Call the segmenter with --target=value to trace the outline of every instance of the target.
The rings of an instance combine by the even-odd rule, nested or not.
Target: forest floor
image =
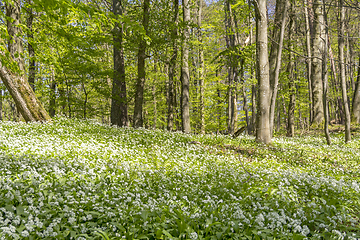
[[[328,146],[320,132],[314,135],[290,138],[284,137],[275,137],[270,147],[256,143],[253,137],[242,135],[236,139],[221,135],[186,135],[178,132],[172,133],[168,131],[110,127],[93,121],[73,120],[59,118],[48,124],[0,122],[0,239],[207,239],[360,239],[360,136],[355,134],[352,141],[345,144],[342,132],[331,132],[333,145]]]

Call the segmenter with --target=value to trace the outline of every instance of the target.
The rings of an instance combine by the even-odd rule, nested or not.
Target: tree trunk
[[[344,52],[345,40],[344,42],[345,34],[345,15],[344,0],[340,0],[339,3],[340,18],[338,34],[338,41],[339,57],[340,77],[341,79],[342,97],[344,107],[345,119],[345,142],[347,142],[351,141],[350,116],[347,95],[346,77],[345,70]]]
[[[133,126],[136,128],[143,127],[143,105],[144,91],[146,72],[145,66],[146,54],[146,49],[147,43],[142,37],[139,44],[138,55],[138,64],[137,62],[138,75],[136,87],[135,102],[133,120]],[[142,24],[146,34],[148,34],[149,16],[150,12],[149,11],[150,4],[150,0],[144,0],[143,9],[143,19]]]
[[[314,114],[313,119],[313,123],[320,124],[323,120],[324,115],[323,108],[322,95],[323,91],[322,86],[322,54],[324,51],[324,43],[323,39],[325,38],[324,25],[323,4],[323,0],[314,0],[313,7],[315,20],[314,18],[314,35],[312,43],[312,57],[311,75],[313,102]]]
[[[267,24],[267,9],[266,0],[253,1],[255,9],[256,25],[256,31],[257,67],[257,76],[259,88],[258,97],[257,127],[256,132],[256,141],[267,144],[271,143],[271,138],[269,122],[270,83],[269,80],[269,68],[268,47]]]
[[[309,12],[310,10],[309,5],[307,0],[304,0],[305,15],[306,31],[306,45],[307,57],[306,61],[307,65],[307,76],[309,92],[309,108],[310,106],[309,113],[309,120],[311,124],[313,120],[313,112],[312,93],[311,74],[312,57],[311,54],[311,32],[310,23]]]
[[[189,0],[183,0],[183,20],[186,25],[183,31],[182,57],[181,79],[182,87],[181,107],[182,113],[182,125],[183,129],[182,129],[184,133],[191,133],[190,120],[190,98],[189,93],[190,81],[189,66],[188,62],[189,54],[189,48],[190,26],[189,28],[190,20],[190,6]]]
[[[1,122],[4,118],[3,113],[3,91],[4,90],[0,89],[0,120]]]
[[[296,90],[294,71],[294,61],[293,46],[292,37],[294,29],[294,8],[293,3],[291,3],[291,7],[290,20],[288,36],[289,36],[289,61],[287,69],[288,76],[289,82],[289,90],[290,96],[288,110],[288,117],[287,132],[287,136],[292,137],[294,137],[295,127],[295,118]]]
[[[87,117],[87,108],[88,98],[89,92],[87,91],[85,86],[83,82],[82,85],[82,86],[85,97],[83,107],[83,118],[86,119]]]
[[[156,90],[155,83],[152,87],[153,99],[154,116],[153,123],[153,129],[156,129],[157,123],[157,105]]]
[[[244,75],[245,73],[244,69],[245,61],[246,60],[242,59],[240,61],[240,78],[242,86],[241,85],[242,90],[243,108],[243,109],[245,113],[245,118],[247,131],[248,135],[251,131],[251,123],[250,123],[248,107],[247,100],[247,95],[246,91]]]
[[[35,77],[36,73],[35,68],[36,67],[35,62],[35,51],[32,45],[32,41],[34,41],[33,30],[33,19],[34,17],[33,10],[30,8],[27,9],[28,14],[27,21],[27,27],[28,35],[27,33],[28,39],[28,43],[29,63],[29,74],[28,81],[33,90],[34,92],[35,90]]]
[[[251,100],[252,105],[251,108],[252,113],[251,120],[251,132],[254,136],[255,135],[256,127],[256,96],[257,89],[255,84],[253,84],[251,90],[252,88],[251,93],[252,91]]]
[[[323,83],[323,101],[324,121],[324,131],[326,139],[328,145],[331,145],[331,140],[328,127],[329,123],[328,103],[327,98],[327,94],[328,74],[327,64],[328,54],[328,46],[329,44],[327,36],[328,34],[328,25],[325,4],[323,5],[324,13],[324,18],[326,35],[324,39],[324,47],[325,51],[323,53],[323,57],[322,61],[323,61],[322,71]]]
[[[356,124],[360,123],[360,54],[359,57],[359,61],[357,79],[354,92],[352,104],[352,119]]]
[[[7,24],[7,28],[9,36],[8,48],[11,57],[10,61],[15,61],[19,71],[14,71],[9,69],[0,62],[0,77],[14,100],[18,110],[26,121],[51,121],[51,118],[35,95],[24,73],[25,71],[25,66],[22,57],[23,50],[21,40],[18,36],[21,34],[18,26],[20,23],[20,1],[14,1],[14,5],[6,3],[6,14],[8,18]],[[0,51],[1,55],[5,56],[4,52]]]
[[[123,28],[121,23],[116,23],[114,29],[114,33],[113,40],[114,38],[113,56],[114,70],[112,90],[111,108],[111,112],[110,117],[111,124],[119,126],[128,126],[128,115],[127,96],[125,74],[124,54],[123,43]],[[121,0],[113,0],[113,12],[117,17],[121,17],[123,13]]]
[[[178,26],[179,6],[179,2],[178,0],[174,0],[173,5],[174,13],[173,18],[173,22],[174,26],[171,33],[172,49],[173,49],[169,65],[169,73],[168,78],[169,76],[168,93],[168,109],[167,126],[167,130],[171,131],[173,128],[174,122],[174,118],[175,100],[176,102],[175,95],[175,89],[174,78],[176,70],[176,64],[178,48],[177,44],[178,30]]]
[[[236,93],[235,84],[237,72],[236,65],[237,59],[231,53],[228,57],[227,68],[228,66],[228,134],[233,135],[235,130],[236,118],[237,118],[236,113],[237,115],[236,106]],[[227,48],[233,51],[236,44],[236,37],[235,33],[236,31],[231,7],[230,0],[225,0],[225,16],[226,38],[226,42]]]
[[[50,85],[50,94],[49,109],[49,113],[51,117],[54,117],[56,112],[56,86],[54,70],[52,68],[51,72]]]
[[[274,63],[269,63],[271,64],[269,65],[275,65],[275,67],[273,68],[270,67],[270,86],[271,90],[270,97],[271,95],[270,114],[270,130],[271,136],[273,133],[273,129],[275,113],[276,101],[278,87],[279,75],[281,66],[281,62],[283,43],[286,21],[287,16],[288,0],[281,0],[283,7],[276,7],[276,10],[281,10],[282,15],[281,20],[281,25],[280,32],[278,32],[279,36],[276,38],[280,41],[275,44],[272,44],[272,49],[276,47],[277,47],[276,54],[276,58],[269,58],[269,62],[275,62],[275,64]],[[280,1],[279,0],[276,2],[280,3]],[[280,13],[276,14],[280,15]]]
[[[199,71],[200,91],[200,132],[201,134],[205,134],[205,113],[204,92],[205,84],[204,79],[204,72],[205,68],[204,61],[204,52],[202,36],[202,32],[201,28],[202,24],[202,1],[204,0],[198,0],[198,32],[199,50]]]

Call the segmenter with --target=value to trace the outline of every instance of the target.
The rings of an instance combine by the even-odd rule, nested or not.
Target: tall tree
[[[231,0],[226,0],[224,4],[225,4],[225,17],[226,37],[225,35],[227,49],[231,51],[229,51],[227,66],[228,70],[228,94],[227,92],[228,98],[228,134],[232,135],[234,133],[235,129],[236,120],[237,116],[236,105],[237,101],[236,100],[236,87],[237,69],[236,59],[232,53],[237,43],[236,32],[234,20],[232,11]]]
[[[276,19],[280,14],[281,18],[281,24],[279,29],[277,25],[273,26],[275,27],[274,34],[277,34],[276,38],[279,42],[273,42],[271,46],[271,51],[269,60],[270,64],[270,86],[271,90],[270,94],[271,98],[270,111],[270,132],[272,136],[273,130],[275,114],[276,101],[281,64],[282,52],[284,35],[286,23],[288,4],[288,0],[277,0],[276,5]],[[277,22],[274,23],[277,24]]]
[[[201,134],[205,134],[205,112],[204,93],[204,89],[205,85],[204,80],[204,72],[205,68],[204,59],[204,50],[202,36],[202,28],[201,30],[202,24],[202,8],[203,0],[198,0],[198,17],[197,21],[198,25],[198,30],[199,52],[199,74],[200,94],[200,132]]]
[[[311,74],[312,94],[313,100],[312,98],[313,104],[313,123],[318,124],[322,122],[324,117],[322,97],[323,90],[322,87],[322,54],[325,50],[324,47],[324,43],[323,39],[325,38],[324,23],[323,4],[323,0],[314,0],[313,4],[314,18],[314,31],[312,43],[312,57]]]
[[[185,24],[185,27],[183,31],[182,57],[181,78],[182,89],[181,102],[182,124],[183,132],[187,133],[191,133],[190,120],[190,96],[189,92],[190,84],[190,77],[188,59],[189,61],[189,49],[190,27],[190,5],[189,0],[182,0],[183,8],[183,20]]]
[[[350,124],[351,122],[350,117],[350,113],[348,104],[347,93],[345,65],[344,55],[345,37],[345,13],[344,0],[339,0],[339,22],[338,27],[339,25],[338,34],[338,40],[339,58],[340,76],[341,80],[342,96],[343,103],[345,115],[345,142],[347,142],[351,141],[351,133]]]
[[[49,113],[51,117],[54,117],[56,112],[56,89],[55,74],[53,69],[51,69],[50,82],[50,91],[49,108]]]
[[[358,66],[358,71],[357,78],[353,95],[352,104],[352,121],[354,121],[356,123],[360,123],[360,57],[359,55]]]
[[[310,19],[310,14],[311,16],[313,15],[308,13],[311,12],[311,8],[309,6],[308,0],[304,0],[305,24],[306,23],[305,28],[306,26],[306,50],[307,54],[306,65],[307,74],[306,74],[308,82],[309,94],[309,119],[310,123],[312,122],[313,118],[313,111],[312,94],[311,75],[311,67],[312,63],[311,50],[311,34],[312,30],[311,26],[312,26]]]
[[[113,0],[113,12],[116,17],[118,21],[115,24],[113,31],[113,42],[114,40],[113,49],[113,66],[114,70],[113,75],[112,96],[111,103],[111,114],[110,118],[111,124],[119,126],[128,126],[128,116],[127,95],[125,75],[124,55],[123,42],[123,28],[122,24],[119,19],[123,14],[122,4],[122,0]]]
[[[327,100],[328,82],[328,65],[327,67],[328,61],[328,51],[329,47],[328,34],[328,27],[327,14],[325,6],[325,3],[323,4],[324,14],[325,29],[326,35],[324,39],[323,38],[324,44],[324,49],[323,56],[322,61],[323,59],[322,73],[323,81],[322,79],[323,87],[323,101],[324,121],[324,131],[326,139],[328,145],[331,145],[331,140],[328,127],[329,123],[328,98]]]
[[[145,64],[146,56],[146,51],[147,43],[143,35],[141,38],[139,45],[138,54],[138,60],[137,64],[138,74],[136,86],[135,103],[133,121],[133,125],[135,128],[143,126],[143,108],[144,90],[146,74]],[[143,17],[142,24],[145,31],[146,35],[148,35],[148,30],[150,11],[149,6],[150,8],[150,0],[144,0],[143,7]]]
[[[28,42],[29,64],[29,74],[28,81],[33,90],[35,91],[35,82],[36,68],[35,55],[35,51],[33,47],[32,42],[34,40],[33,27],[33,23],[34,15],[33,10],[32,8],[28,8],[27,11],[28,16],[27,17],[27,28],[28,34],[27,32]],[[30,5],[30,0],[29,3]]]
[[[18,110],[26,121],[51,121],[51,118],[35,95],[33,90],[30,85],[25,74],[25,66],[23,58],[23,48],[21,40],[19,37],[21,35],[20,28],[20,18],[21,20],[20,9],[21,5],[20,0],[14,0],[12,3],[6,2],[7,30],[9,35],[8,48],[10,55],[9,61],[0,61],[0,77],[14,100]],[[10,62],[10,65],[14,66],[17,70],[9,68],[4,62]],[[0,55],[6,56],[6,52],[0,51]]]
[[[289,84],[289,90],[290,94],[288,110],[287,136],[292,137],[294,136],[295,128],[295,113],[296,89],[294,69],[295,63],[294,64],[293,43],[293,34],[295,22],[294,19],[294,4],[292,1],[291,6],[291,11],[289,14],[290,21],[289,22],[289,30],[288,34],[289,40],[288,44],[289,54],[289,60],[288,64],[287,69]]]
[[[176,71],[176,63],[178,52],[178,46],[177,42],[178,34],[178,28],[179,6],[179,2],[178,0],[174,0],[173,3],[173,23],[174,25],[171,31],[172,52],[171,55],[169,64],[168,83],[168,109],[167,124],[167,128],[170,132],[173,129],[174,119],[175,98],[175,88],[174,79]]]
[[[270,128],[269,123],[269,112],[270,92],[269,69],[268,45],[267,22],[267,7],[266,0],[253,0],[253,4],[255,9],[256,25],[256,38],[257,60],[256,58],[257,66],[257,76],[259,89],[258,91],[257,118],[256,137],[256,141],[268,144],[271,142]]]

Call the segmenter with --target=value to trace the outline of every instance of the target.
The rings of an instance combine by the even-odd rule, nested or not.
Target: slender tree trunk
[[[3,91],[4,90],[0,89],[0,120],[1,122],[4,118],[5,119],[3,115]]]
[[[155,83],[152,87],[153,99],[154,114],[153,125],[153,129],[156,129],[157,123],[157,103],[156,92]]]
[[[309,10],[310,12],[308,1],[306,0],[304,0],[305,15],[306,31],[306,45],[307,57],[306,61],[307,65],[307,76],[309,92],[309,116],[310,124],[313,120],[313,112],[312,93],[311,74],[312,57],[311,52],[311,30],[310,25]]]
[[[111,108],[111,112],[110,117],[111,124],[119,126],[128,126],[128,116],[127,95],[125,75],[124,53],[123,44],[123,28],[121,23],[116,23],[114,29],[114,33],[113,40],[114,38],[113,56],[114,70],[112,90]],[[113,0],[113,12],[115,16],[120,17],[123,15],[122,4],[122,0]]]
[[[67,79],[65,74],[64,74],[66,86],[67,98],[68,113],[68,117],[71,118],[72,116],[71,101],[71,87],[70,87]]]
[[[274,24],[271,38],[272,40],[270,43],[269,62],[270,80],[271,91],[273,91],[274,82],[271,82],[272,81],[275,79],[270,76],[274,76],[274,74],[276,67],[276,61],[278,54],[279,45],[280,39],[280,30],[281,30],[284,2],[284,0],[276,0]]]
[[[136,87],[135,102],[133,120],[133,126],[136,128],[143,126],[143,106],[144,90],[146,74],[145,64],[146,56],[146,41],[143,39],[141,39],[139,44],[138,55],[138,64],[137,62],[138,75]],[[143,19],[142,24],[146,34],[148,34],[149,16],[150,12],[149,11],[150,4],[150,0],[144,0],[143,7]]]
[[[329,117],[328,104],[327,95],[328,75],[328,69],[327,65],[328,59],[328,49],[329,44],[327,36],[325,36],[324,41],[324,47],[325,51],[323,53],[323,64],[322,68],[323,84],[323,96],[324,126],[324,131],[326,139],[328,145],[331,145],[331,140],[328,127],[329,123]],[[324,13],[324,18],[326,35],[328,35],[328,25],[325,4],[323,5]]]
[[[271,138],[269,122],[269,112],[270,92],[269,69],[268,47],[267,24],[267,7],[266,0],[258,0],[253,2],[255,8],[256,26],[256,36],[257,58],[257,76],[259,88],[258,99],[256,139],[259,142],[267,144],[271,143]]]
[[[352,107],[352,119],[356,124],[360,123],[360,56],[359,54],[359,58],[357,79],[353,96]]]
[[[253,84],[251,89],[252,94],[251,99],[252,106],[251,107],[252,114],[251,119],[251,132],[254,136],[255,135],[256,127],[256,96],[257,89],[255,84]]]
[[[188,62],[189,58],[189,47],[190,27],[188,26],[190,23],[190,5],[189,0],[183,0],[183,20],[186,25],[185,29],[183,30],[183,34],[182,57],[181,79],[182,87],[182,99],[181,103],[182,115],[182,125],[184,133],[191,133],[190,120],[190,98],[189,93],[190,81],[189,66]]]
[[[199,71],[200,91],[200,132],[201,134],[205,134],[205,111],[204,94],[204,90],[205,86],[204,77],[205,66],[204,63],[204,50],[202,36],[202,32],[201,28],[202,24],[202,1],[204,0],[198,0],[198,40],[200,45],[199,48]]]
[[[251,131],[251,123],[250,123],[248,107],[247,100],[247,96],[245,84],[244,73],[245,75],[244,70],[245,61],[246,60],[242,59],[240,61],[240,78],[242,86],[241,85],[242,93],[243,105],[243,109],[245,113],[245,118],[247,130],[247,133],[250,133]]]
[[[35,90],[35,77],[36,73],[35,68],[36,70],[35,57],[35,51],[32,45],[32,41],[34,40],[33,31],[33,21],[34,17],[33,10],[30,8],[27,9],[28,14],[27,21],[28,35],[27,33],[28,39],[28,43],[29,63],[29,75],[28,79],[29,83],[33,90],[34,92]]]
[[[276,62],[274,70],[270,68],[270,86],[271,90],[270,97],[271,95],[270,114],[270,130],[271,136],[273,133],[273,129],[275,113],[276,102],[278,87],[279,76],[281,65],[282,51],[283,45],[283,41],[287,16],[288,0],[282,0],[283,7],[281,8],[276,8],[282,10],[281,26],[278,39],[280,39],[279,40],[276,53],[277,53],[276,59],[269,58],[271,60]],[[271,48],[275,47],[273,43]]]
[[[178,26],[179,6],[179,2],[178,0],[174,0],[173,5],[174,13],[173,18],[173,22],[174,26],[171,33],[172,49],[172,54],[170,59],[169,68],[169,72],[168,97],[169,100],[168,105],[167,128],[170,132],[173,128],[174,122],[174,112],[176,99],[175,98],[175,89],[174,78],[176,70],[176,64],[178,49],[177,43],[178,31]]]
[[[218,133],[219,135],[222,124],[222,123],[221,119],[223,111],[222,110],[221,103],[222,105],[222,97],[220,85],[221,85],[221,81],[219,80],[217,83],[217,90],[216,88],[217,94],[217,103],[216,107],[217,111],[217,135]],[[216,79],[218,79],[218,70],[216,70]]]
[[[316,125],[321,123],[324,117],[322,97],[323,90],[322,87],[322,54],[324,51],[324,43],[323,39],[325,38],[324,25],[323,0],[314,0],[313,7],[315,19],[314,22],[314,35],[312,43],[312,61],[311,72],[313,103],[314,112],[313,121]]]
[[[292,137],[294,137],[295,129],[295,115],[296,93],[296,89],[294,71],[294,60],[292,36],[294,29],[294,23],[295,23],[293,18],[294,14],[294,7],[292,2],[291,5],[291,11],[290,16],[289,33],[288,31],[289,39],[289,61],[287,69],[289,82],[289,88],[290,96],[288,110],[288,117],[287,132],[287,136]]]
[[[20,22],[20,0],[15,0],[12,5],[8,3],[6,5],[6,14],[8,19],[7,24],[7,28],[9,36],[8,49],[11,57],[9,61],[15,61],[21,72],[15,72],[9,69],[2,63],[0,63],[0,77],[14,100],[18,110],[26,121],[51,121],[51,118],[35,95],[25,75],[24,76],[25,69],[24,60],[22,59],[23,49],[21,40],[18,36],[21,34],[19,26]],[[2,51],[0,51],[1,56],[6,54]]]
[[[87,117],[87,110],[88,96],[89,92],[87,91],[85,86],[83,82],[82,85],[82,86],[85,97],[83,107],[83,118],[86,119]]]
[[[54,71],[55,70],[51,69],[51,75],[50,90],[50,94],[49,109],[49,113],[51,117],[54,117],[56,112],[56,84]]]
[[[281,127],[281,113],[280,109],[279,105],[280,107],[280,103],[278,100],[276,104],[277,106],[276,110],[277,108],[277,132],[279,132]]]
[[[339,21],[338,40],[339,55],[340,77],[341,79],[342,97],[344,107],[345,119],[345,142],[347,142],[351,141],[350,116],[350,115],[347,96],[346,75],[345,70],[344,51],[345,41],[344,42],[345,34],[345,15],[344,0],[339,0],[340,22]]]
[[[232,53],[228,57],[227,68],[228,66],[228,134],[233,135],[235,128],[236,120],[237,116],[236,107],[236,93],[235,84],[237,73],[236,65],[237,59]],[[230,0],[226,0],[224,4],[225,4],[225,17],[226,39],[226,44],[227,48],[233,51],[237,41],[235,32],[236,32],[234,20]]]

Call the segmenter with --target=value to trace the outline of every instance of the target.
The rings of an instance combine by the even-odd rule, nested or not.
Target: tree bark
[[[276,59],[269,58],[271,59],[268,59],[276,62],[274,70],[270,68],[270,85],[271,91],[270,96],[271,94],[270,115],[270,131],[271,135],[273,134],[273,130],[275,113],[276,102],[278,87],[279,77],[281,65],[282,52],[284,35],[287,15],[288,1],[289,0],[282,0],[283,7],[282,8],[278,8],[276,9],[281,9],[282,15],[281,22],[281,26],[278,39],[279,39],[276,54],[277,52]],[[272,43],[272,49],[273,47],[274,43],[273,45]]]
[[[328,104],[327,95],[328,75],[327,63],[328,55],[328,48],[329,44],[327,36],[328,34],[328,25],[325,4],[323,5],[324,13],[324,18],[326,35],[324,39],[324,47],[325,51],[323,53],[323,60],[322,58],[323,64],[322,68],[323,86],[323,101],[324,121],[324,132],[326,140],[328,145],[331,145],[331,140],[328,127],[329,123],[329,119]]]
[[[28,79],[29,83],[33,90],[34,92],[35,90],[35,82],[36,70],[35,55],[35,51],[32,45],[32,41],[34,40],[33,31],[33,21],[34,17],[33,10],[30,8],[27,9],[28,14],[27,21],[27,27],[28,35],[27,33],[28,41],[27,39],[28,43],[29,63],[29,67],[28,72],[29,70],[29,75]]]
[[[324,117],[322,97],[323,90],[322,87],[322,54],[324,51],[324,43],[323,39],[325,38],[324,25],[323,0],[314,0],[313,6],[314,16],[315,17],[314,22],[314,35],[312,43],[312,58],[311,75],[313,102],[314,114],[313,119],[313,123],[318,124],[322,122]]]
[[[1,122],[4,118],[3,113],[3,91],[4,90],[0,89],[0,120]]]
[[[358,124],[359,122],[360,124],[360,55],[359,58],[357,79],[353,96],[352,107],[352,121],[353,121]]]
[[[143,127],[143,106],[144,90],[146,74],[145,64],[146,56],[146,49],[147,45],[146,40],[142,38],[139,43],[138,56],[138,64],[137,62],[138,75],[136,87],[135,102],[133,120],[133,126],[136,128]],[[149,11],[150,4],[150,0],[144,0],[143,9],[143,19],[142,24],[146,34],[148,34],[149,16],[150,12]]]
[[[235,56],[230,53],[228,57],[227,68],[228,66],[228,118],[227,122],[228,128],[228,134],[233,135],[236,127],[235,127],[237,115],[236,106],[236,89],[235,84],[237,73],[236,65],[237,60]],[[235,26],[230,0],[227,0],[224,2],[225,6],[225,17],[226,39],[226,46],[229,50],[234,51],[234,48],[237,42],[236,36],[235,32],[236,32]]]
[[[113,55],[114,71],[112,88],[111,111],[110,118],[111,124],[116,125],[121,127],[129,125],[128,120],[127,92],[126,88],[125,71],[124,57],[123,40],[123,28],[121,23],[116,23],[113,31],[114,35],[113,38],[114,42],[113,51]],[[122,0],[113,0],[113,12],[117,18],[118,17],[123,15],[122,4]]]
[[[257,127],[256,132],[256,141],[267,144],[271,143],[271,138],[269,122],[270,83],[269,80],[269,68],[268,47],[267,24],[267,11],[266,0],[253,1],[255,9],[256,25],[256,38],[257,60],[256,58],[257,66],[257,76],[259,88],[258,97]]]
[[[56,86],[54,70],[52,68],[51,72],[50,85],[50,94],[49,109],[49,113],[51,117],[54,117],[56,112]]]
[[[310,12],[308,1],[304,0],[305,15],[306,31],[306,45],[307,57],[306,61],[307,65],[307,76],[309,92],[309,118],[311,124],[313,120],[313,112],[312,93],[311,74],[312,57],[311,54],[311,32],[310,23],[309,10]]]
[[[190,20],[190,11],[189,0],[183,0],[183,20],[186,25],[183,31],[182,57],[181,79],[182,87],[181,107],[182,113],[182,129],[184,133],[191,133],[190,120],[190,97],[189,92],[190,84],[189,63],[188,65],[189,55],[189,48],[190,26],[189,28]]]
[[[174,14],[173,17],[173,22],[174,26],[171,33],[172,49],[172,54],[170,59],[169,68],[169,73],[168,78],[169,76],[168,93],[168,109],[167,126],[167,130],[171,131],[173,129],[174,121],[174,112],[176,99],[175,98],[175,88],[174,79],[176,71],[176,64],[178,49],[177,43],[178,33],[178,26],[179,6],[179,2],[178,0],[174,0],[173,5]]]
[[[294,29],[294,7],[292,2],[291,4],[291,8],[290,19],[288,37],[289,35],[289,62],[287,68],[288,77],[289,81],[289,88],[290,96],[288,110],[288,117],[287,132],[287,136],[292,137],[294,137],[295,127],[295,111],[296,97],[295,92],[296,94],[296,89],[294,71],[294,61],[293,46],[292,37]]]
[[[22,59],[23,49],[21,41],[18,36],[20,35],[20,30],[19,26],[20,22],[20,1],[18,0],[13,2],[13,5],[6,3],[6,14],[8,18],[7,23],[7,28],[9,36],[8,49],[11,57],[10,62],[16,63],[17,71],[11,70],[0,61],[0,77],[13,98],[18,110],[26,121],[51,121],[51,118],[35,95],[25,75],[25,69],[24,60]],[[0,50],[0,54],[4,56],[7,55]]]
[[[243,109],[245,113],[245,118],[247,130],[248,135],[251,131],[251,123],[250,123],[248,107],[247,100],[247,95],[246,91],[244,75],[245,73],[244,69],[245,61],[246,60],[242,59],[240,61],[240,77],[242,85],[242,91],[243,105]]]
[[[202,36],[202,32],[201,28],[202,24],[202,1],[204,0],[198,0],[198,31],[199,51],[199,73],[200,93],[200,132],[201,134],[205,134],[205,113],[204,92],[205,84],[204,79],[204,72],[205,68],[204,61],[204,52]]]
[[[346,75],[345,70],[344,51],[345,41],[344,42],[345,34],[345,15],[344,0],[339,0],[340,22],[339,21],[338,40],[339,57],[340,77],[341,79],[342,97],[344,107],[345,119],[345,142],[347,142],[351,141],[350,116],[350,115],[347,96]]]

